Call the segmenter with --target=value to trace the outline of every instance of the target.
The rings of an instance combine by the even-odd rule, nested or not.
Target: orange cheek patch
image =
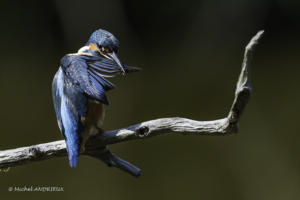
[[[92,43],[90,43],[89,46],[89,50],[95,51],[99,51],[99,49],[96,44]]]

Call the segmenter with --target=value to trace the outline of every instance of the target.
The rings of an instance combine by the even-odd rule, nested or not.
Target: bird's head
[[[120,46],[119,42],[115,36],[109,32],[105,30],[101,29],[99,29],[94,32],[93,32],[85,46],[89,46],[89,50],[96,52],[108,59],[112,60],[118,64],[124,74],[125,70],[123,65],[118,58],[117,55],[118,50]]]

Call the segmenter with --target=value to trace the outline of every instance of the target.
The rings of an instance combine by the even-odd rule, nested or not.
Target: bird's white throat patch
[[[80,48],[77,53],[77,54],[82,55],[90,54],[88,53],[89,49],[89,46],[85,46],[81,48]]]

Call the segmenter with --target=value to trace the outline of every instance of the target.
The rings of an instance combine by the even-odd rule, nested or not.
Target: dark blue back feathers
[[[79,92],[78,88],[74,87],[70,87],[70,83],[68,79],[64,76],[64,72],[60,68],[58,72],[57,72],[53,81],[52,89],[54,105],[57,117],[58,124],[61,131],[66,141],[66,145],[69,159],[70,166],[74,167],[77,165],[79,153],[79,148],[81,141],[81,135],[79,134],[83,129],[83,125],[80,120],[80,116],[84,116],[86,112],[86,107],[84,106],[86,103],[86,99],[83,94]]]

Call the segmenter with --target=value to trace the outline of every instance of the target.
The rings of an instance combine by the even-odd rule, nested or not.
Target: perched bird
[[[79,49],[77,53],[65,55],[60,62],[60,66],[53,80],[52,87],[52,92],[57,121],[61,132],[65,139],[70,167],[77,167],[79,153],[84,151],[85,144],[89,134],[99,132],[101,126],[104,118],[104,106],[109,104],[107,99],[106,92],[114,88],[114,86],[107,78],[112,77],[118,74],[123,74],[138,70],[138,68],[129,67],[121,63],[117,56],[119,46],[119,42],[114,35],[107,31],[100,29],[93,32],[85,46]]]

